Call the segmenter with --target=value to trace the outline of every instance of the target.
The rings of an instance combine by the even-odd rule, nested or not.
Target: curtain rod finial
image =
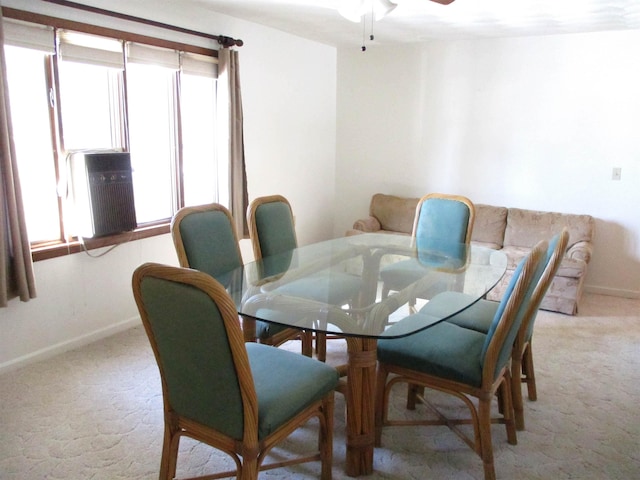
[[[231,47],[236,46],[240,47],[243,46],[243,41],[240,39],[235,39],[231,37],[225,36],[219,36],[217,40],[220,45],[224,48],[228,48]]]

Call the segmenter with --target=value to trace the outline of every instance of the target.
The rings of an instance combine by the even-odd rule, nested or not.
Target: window
[[[67,160],[74,152],[93,150],[129,151],[131,155],[136,216],[139,227],[166,224],[180,207],[218,201],[216,155],[215,151],[216,57],[117,38],[80,32],[54,29],[5,19],[5,50],[16,154],[23,192],[28,231],[34,249],[46,244],[62,243],[78,235],[72,222],[71,203],[67,196],[69,178]]]
[[[176,148],[179,140],[175,118],[176,105],[173,93],[176,87],[175,70],[151,65],[139,65],[133,64],[128,67],[129,117],[129,126],[136,207],[139,222],[148,222],[159,219],[171,217],[177,194],[176,188],[166,188],[173,183]]]
[[[28,219],[28,235],[32,242],[39,242],[60,238],[59,204],[58,199],[56,169],[52,152],[54,148],[52,142],[46,69],[47,53],[36,50],[7,46],[5,50],[7,67],[8,84],[11,94],[10,99],[16,156],[20,160],[20,175],[25,214]]]
[[[181,98],[182,149],[184,200],[185,205],[196,205],[214,202],[218,197],[218,183],[211,180],[217,177],[217,167],[215,162],[203,162],[202,158],[215,158],[215,109],[210,109],[205,106],[216,103],[216,86],[215,79],[211,74],[211,68],[206,68],[207,64],[211,62],[211,58],[192,55],[182,55]]]

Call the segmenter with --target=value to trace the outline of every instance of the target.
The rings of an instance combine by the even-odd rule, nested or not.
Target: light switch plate
[[[614,167],[612,173],[612,180],[621,180],[621,168],[617,167]]]

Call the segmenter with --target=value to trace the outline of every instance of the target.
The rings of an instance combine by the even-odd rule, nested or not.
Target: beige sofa
[[[476,214],[472,235],[472,243],[504,251],[507,255],[508,265],[506,274],[496,287],[489,292],[488,299],[498,301],[502,296],[517,264],[540,239],[548,239],[563,227],[567,227],[570,234],[569,245],[559,269],[541,305],[542,309],[573,315],[577,313],[578,305],[583,289],[588,266],[592,253],[595,224],[593,217],[586,215],[555,213],[480,204],[475,204]],[[368,217],[357,220],[346,234],[351,235],[367,232],[411,234],[418,198],[408,198],[376,193],[372,198]]]

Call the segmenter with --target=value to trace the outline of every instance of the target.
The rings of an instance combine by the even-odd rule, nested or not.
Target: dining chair
[[[535,321],[542,301],[561,263],[569,241],[569,232],[565,226],[562,231],[551,238],[545,260],[545,268],[531,296],[525,312],[523,320],[515,340],[513,348],[511,372],[512,392],[515,415],[516,430],[524,430],[525,426],[522,387],[523,381],[527,386],[528,398],[534,402],[537,398],[537,393],[532,348],[532,339]],[[499,305],[497,301],[481,300],[446,320],[462,327],[478,331],[486,334],[490,328],[492,320]],[[468,295],[457,292],[446,292],[437,296],[420,309],[420,313],[435,315],[441,314],[443,310],[450,311],[456,311],[456,305],[469,305]]]
[[[379,340],[376,397],[376,444],[381,446],[382,426],[401,425],[447,425],[479,455],[483,462],[485,480],[495,480],[495,472],[491,431],[491,423],[504,423],[509,444],[517,444],[513,412],[509,363],[511,358],[513,344],[524,315],[523,308],[526,298],[531,294],[544,268],[544,253],[548,243],[542,241],[518,265],[486,334],[443,321],[427,329],[405,337]],[[414,409],[418,399],[436,414],[436,419],[401,420],[388,418],[389,396],[392,387],[399,382],[408,384],[407,408]],[[425,388],[434,389],[454,396],[462,401],[470,411],[471,419],[448,419],[423,397],[418,395]],[[416,313],[391,326],[387,331],[390,336],[395,329],[402,329],[402,322],[411,321],[413,316],[428,316],[423,313]],[[473,423],[474,435],[472,440],[457,425]],[[500,409],[497,416],[492,417],[491,404],[494,396],[498,396]]]
[[[279,264],[283,258],[285,265],[265,263],[265,267],[270,267],[274,270],[266,273],[267,275],[281,273],[289,268],[290,262],[295,261],[287,253],[292,251],[298,246],[292,207],[289,201],[283,195],[272,195],[255,198],[250,204],[247,211],[247,220],[255,260],[277,259]],[[321,270],[315,275],[304,279],[296,280],[278,287],[279,291],[295,297],[307,298],[331,304],[352,304],[360,293],[362,285],[361,277],[342,272],[325,270]],[[326,345],[327,335],[322,332],[316,332],[316,353],[318,360],[326,361]],[[334,335],[328,338],[339,338]]]
[[[338,372],[332,367],[296,353],[256,343],[245,343],[234,302],[221,284],[208,274],[192,269],[149,263],[136,268],[132,280],[134,297],[160,372],[164,407],[164,437],[159,478],[163,480],[175,478],[180,438],[186,436],[207,444],[231,456],[237,469],[200,478],[221,478],[235,475],[240,479],[258,479],[258,471],[314,461],[321,461],[321,478],[331,480],[334,392],[339,380]],[[264,463],[271,449],[308,421],[317,417],[319,424],[318,442],[312,454],[296,454],[290,459]]]
[[[452,252],[451,249],[456,249],[462,244],[470,244],[475,216],[475,209],[472,201],[463,196],[438,193],[431,193],[422,197],[417,204],[412,234],[420,248],[421,252],[438,252],[443,256],[459,255],[458,251]],[[411,258],[385,266],[379,271],[382,284],[381,296],[385,299],[391,291],[400,291],[422,278],[425,274],[425,270],[421,263],[420,259]],[[410,311],[415,312],[416,299],[412,298],[409,303]]]
[[[242,281],[241,273],[237,270],[243,263],[236,230],[231,214],[227,208],[217,203],[185,207],[175,214],[171,223],[171,233],[180,266],[195,269],[211,275],[226,287],[232,282]],[[298,339],[302,341],[302,353],[311,356],[312,348],[310,339],[300,330],[251,319],[243,319],[246,340],[251,341],[256,339],[261,343],[277,346],[289,340]]]

